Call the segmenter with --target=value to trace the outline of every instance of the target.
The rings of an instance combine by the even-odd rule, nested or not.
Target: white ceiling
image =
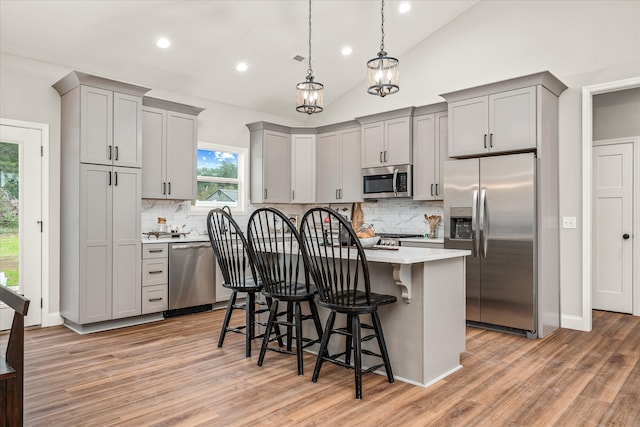
[[[301,63],[292,59],[296,54],[308,57],[308,2],[304,0],[238,0],[232,1],[104,0],[0,0],[0,50],[9,53],[168,92],[216,101],[300,120],[300,113],[295,112],[295,84],[306,79],[307,59]],[[312,4],[312,64],[315,80],[325,85],[325,108],[348,91],[359,85],[365,91],[366,61],[376,56],[380,46],[380,0],[314,0]],[[475,4],[477,0],[465,1],[412,1],[410,13],[398,13],[399,1],[385,1],[385,50],[400,61],[402,71],[402,54]],[[157,48],[154,43],[160,35],[172,40],[172,47],[164,50]],[[244,73],[237,72],[234,67],[238,61],[246,61],[250,68]],[[353,55],[344,58],[340,52],[344,45],[352,45]]]

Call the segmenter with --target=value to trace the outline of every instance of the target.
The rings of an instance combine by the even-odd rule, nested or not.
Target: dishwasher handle
[[[199,244],[178,244],[180,245],[173,244],[171,245],[171,249],[180,250],[190,249],[203,248],[211,248],[211,245],[207,243],[203,243]]]

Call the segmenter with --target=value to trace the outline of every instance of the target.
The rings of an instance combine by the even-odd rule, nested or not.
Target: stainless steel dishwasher
[[[164,313],[165,317],[210,310],[215,300],[215,258],[210,242],[177,242],[169,244],[169,275],[168,286],[169,310]]]

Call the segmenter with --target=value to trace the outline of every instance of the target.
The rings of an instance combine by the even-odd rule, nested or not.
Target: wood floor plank
[[[353,372],[331,364],[324,364],[318,383],[310,382],[316,355],[304,354],[305,376],[296,375],[295,357],[269,352],[263,366],[257,367],[259,340],[254,343],[254,356],[244,358],[244,336],[229,333],[223,348],[217,348],[217,340],[224,311],[214,311],[167,319],[160,322],[86,335],[78,335],[64,327],[30,328],[25,333],[25,426],[311,426],[525,426],[640,426],[640,317],[597,311],[593,313],[593,331],[589,333],[562,329],[540,340],[527,340],[522,337],[474,328],[467,328],[467,349],[460,357],[463,368],[427,389],[400,382],[389,384],[384,376],[372,374],[363,378],[363,401],[354,400]],[[0,347],[7,338],[0,334]]]

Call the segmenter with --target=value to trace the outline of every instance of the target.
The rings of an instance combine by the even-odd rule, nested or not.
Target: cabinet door
[[[166,158],[163,160],[166,168],[167,198],[181,200],[193,200],[196,198],[197,150],[197,138],[196,134],[197,118],[193,116],[170,111],[167,111],[167,119]]]
[[[289,135],[281,133],[269,131],[264,131],[263,140],[263,182],[264,202],[271,203],[286,203],[290,202],[290,190],[291,186],[290,173],[290,142]]]
[[[435,150],[435,157],[436,161],[435,166],[436,175],[435,198],[439,200],[443,199],[444,191],[444,183],[443,162],[450,160],[448,153],[448,112],[435,113],[435,133],[436,137]]]
[[[361,130],[358,128],[344,130],[340,132],[341,146],[340,159],[341,157],[341,174],[340,197],[340,202],[358,202],[362,201],[362,175],[360,166],[361,148]]]
[[[81,96],[80,103],[80,162],[85,163],[111,165],[113,156],[113,93],[110,91],[86,86],[81,86],[80,95]]]
[[[110,320],[112,311],[112,194],[113,174],[111,166],[80,164],[80,211],[79,280],[80,284],[79,295],[79,324]],[[62,260],[66,263],[73,262],[69,260]]]
[[[385,121],[385,149],[383,155],[384,165],[403,165],[412,163],[411,142],[411,121],[409,116],[395,119]]]
[[[317,142],[317,167],[318,177],[316,181],[316,199],[317,203],[333,203],[338,201],[339,196],[341,167],[340,147],[339,132],[330,132],[332,133],[319,134]],[[360,145],[359,132],[358,137],[357,144]],[[356,167],[360,168],[359,159]]]
[[[296,203],[315,203],[316,199],[316,135],[292,135],[291,140],[291,150],[292,156],[291,169],[292,173],[291,202]]]
[[[140,97],[114,92],[113,95],[113,164],[118,166],[137,167],[142,167],[142,98]]]
[[[449,130],[448,134],[449,138],[449,157],[461,157],[485,153],[488,151],[488,97],[484,96],[455,102],[449,104]]]
[[[361,164],[362,168],[375,167],[380,166],[384,164],[384,138],[385,134],[384,121],[372,123],[361,126],[362,136],[362,144],[361,146],[362,160]]]
[[[413,144],[414,155],[413,156],[414,163],[413,172],[413,200],[431,200],[435,198],[436,194],[436,164],[439,159],[436,158],[436,132],[435,113],[414,117],[413,130],[414,139]]]
[[[141,314],[141,261],[141,169],[114,167],[112,187],[113,195],[112,200],[113,212],[112,216],[113,226],[112,240],[113,250],[113,297],[112,318],[122,318]]]
[[[536,87],[529,87],[495,94],[489,96],[489,114],[490,152],[518,151],[532,149],[536,149]]]
[[[149,107],[144,107],[142,114],[142,125],[143,129],[142,138],[142,198],[160,199],[165,198],[166,188],[164,165],[164,157],[166,137],[165,133],[166,111]]]

